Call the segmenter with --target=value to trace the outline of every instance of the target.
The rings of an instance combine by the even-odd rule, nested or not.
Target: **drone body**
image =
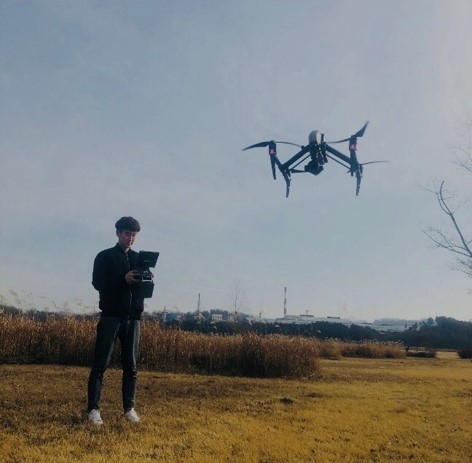
[[[330,146],[324,139],[324,134],[317,130],[312,131],[309,135],[307,146],[298,145],[294,143],[274,140],[257,143],[246,148],[244,150],[260,147],[268,147],[273,178],[276,179],[276,166],[286,181],[286,198],[290,193],[291,173],[310,173],[314,175],[318,175],[324,170],[324,166],[330,158],[345,167],[351,175],[356,177],[356,195],[359,194],[360,185],[363,173],[363,165],[373,163],[371,162],[363,164],[358,162],[356,151],[357,151],[357,138],[362,137],[367,127],[368,123],[367,121],[364,126],[357,132],[346,139],[330,142],[331,144],[349,142],[349,157]],[[299,148],[301,150],[284,163],[281,163],[277,156],[277,143],[289,144]],[[302,171],[296,168],[305,161],[309,161]],[[388,162],[386,161],[372,161],[375,162]]]

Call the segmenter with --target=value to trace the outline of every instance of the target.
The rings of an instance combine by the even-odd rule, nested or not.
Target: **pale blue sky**
[[[383,317],[417,318],[444,315],[469,321],[472,281],[447,268],[453,257],[432,247],[421,227],[444,221],[432,197],[420,187],[442,178],[464,199],[470,198],[470,179],[453,165],[452,146],[459,141],[458,124],[470,119],[472,88],[472,4],[466,0],[205,1],[0,1],[0,130],[2,231],[0,293],[12,300],[9,290],[32,295],[40,308],[52,303],[97,305],[97,294],[90,284],[93,260],[99,250],[115,245],[114,222],[123,215],[134,215],[143,225],[134,249],[158,250],[162,253],[156,271],[157,288],[147,310],[195,310],[199,292],[203,309],[228,308],[234,287],[244,292],[244,310],[269,317],[283,315],[283,286],[288,288],[287,312],[370,320]],[[320,176],[295,176],[289,200],[282,179],[273,182],[265,149],[242,152],[244,147],[262,140],[279,139],[305,144],[310,130],[320,129],[329,140],[343,138],[358,130],[367,119],[371,122],[357,152],[361,162],[387,158],[391,163],[367,165],[359,198],[355,196],[355,181],[332,161]],[[472,230],[470,211],[465,203],[459,216],[464,229]],[[279,145],[279,156],[283,162],[295,153],[290,147]]]

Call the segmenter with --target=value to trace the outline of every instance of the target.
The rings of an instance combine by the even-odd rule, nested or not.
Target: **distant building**
[[[339,323],[348,326],[354,325],[371,328],[380,331],[403,331],[409,328],[420,320],[387,319],[376,320],[371,323],[363,321],[354,321],[337,316],[317,317],[307,314],[301,315],[285,315],[284,317],[265,321],[280,324],[310,324],[318,322]]]
[[[223,321],[223,314],[221,313],[213,313],[211,316],[211,320],[214,322],[219,322]]]
[[[352,321],[338,317],[316,317],[312,315],[306,314],[301,315],[286,315],[282,318],[278,318],[273,321],[280,324],[311,324],[316,322],[320,322],[341,323],[347,325],[351,325]]]

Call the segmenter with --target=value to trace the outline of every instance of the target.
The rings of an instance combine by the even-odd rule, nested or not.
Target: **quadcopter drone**
[[[261,142],[244,148],[243,151],[254,148],[263,147],[268,147],[268,152],[270,160],[273,178],[276,179],[276,165],[286,182],[286,197],[289,196],[292,173],[310,173],[314,175],[319,175],[324,169],[324,164],[328,163],[328,158],[333,160],[346,168],[351,175],[356,177],[356,197],[359,193],[361,180],[363,175],[363,166],[367,164],[389,161],[373,161],[362,164],[358,162],[356,151],[357,151],[357,139],[363,136],[368,124],[368,120],[359,131],[347,138],[331,142],[324,142],[324,134],[317,130],[312,131],[309,135],[309,143],[306,147],[294,143],[274,140]],[[300,151],[284,163],[279,160],[277,156],[277,143],[292,145],[300,148]],[[344,154],[331,147],[328,143],[335,144],[349,142],[349,147],[350,157]],[[304,170],[297,169],[297,166],[310,159],[308,163],[304,166]]]

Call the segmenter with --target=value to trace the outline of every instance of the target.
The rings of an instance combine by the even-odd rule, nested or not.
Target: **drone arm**
[[[274,156],[270,159],[274,162],[273,166],[274,178],[275,180],[275,166],[276,164],[283,177],[286,183],[286,197],[290,196],[289,195],[291,179],[290,176],[290,172],[284,168],[284,166],[276,156]]]
[[[362,178],[362,165],[358,163],[356,155],[355,150],[350,150],[350,158],[326,144],[325,146],[326,150],[332,154],[345,162],[348,166],[351,176],[356,175],[356,197],[359,193],[361,180]]]
[[[302,149],[296,154],[291,158],[288,160],[281,166],[284,171],[289,171],[291,165],[298,161],[300,159],[307,153],[308,153],[310,149],[309,144],[308,146],[302,147]]]
[[[288,197],[290,188],[290,184],[291,180],[289,171],[285,169],[283,165],[278,158],[276,153],[275,142],[271,150],[269,147],[269,153],[271,164],[273,178],[276,179],[276,172],[275,165],[279,169],[286,183],[286,197]]]
[[[328,155],[326,156],[349,170],[350,168],[350,166],[345,164],[334,157],[330,155]]]
[[[290,167],[289,171],[292,172],[297,172],[296,167],[307,160],[310,156],[310,154],[307,154],[307,156],[301,158],[297,163]],[[303,172],[305,171],[301,171],[299,172]]]
[[[271,164],[271,168],[274,181],[275,179],[276,181],[276,168],[275,170],[276,161],[275,157],[271,157],[270,160]]]
[[[326,144],[325,143],[325,148],[328,152],[337,157],[345,162],[350,166],[351,165],[351,161],[350,157],[347,156],[333,148],[330,145]]]

